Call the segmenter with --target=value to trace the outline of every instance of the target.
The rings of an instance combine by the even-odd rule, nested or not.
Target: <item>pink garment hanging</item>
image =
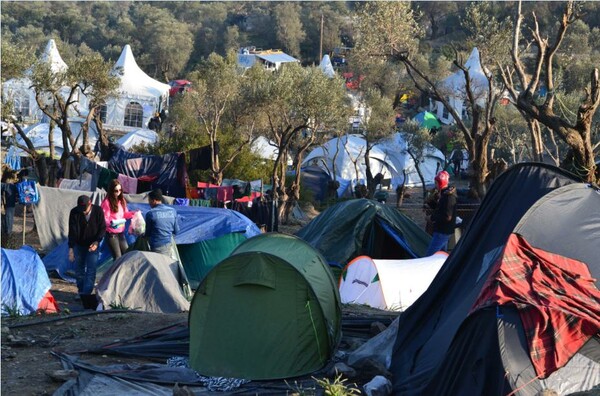
[[[121,185],[124,193],[133,194],[137,193],[137,188],[138,180],[137,178],[133,178],[122,174],[119,174],[117,178]]]

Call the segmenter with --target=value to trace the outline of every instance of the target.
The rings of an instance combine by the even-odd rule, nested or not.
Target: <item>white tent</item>
[[[303,166],[310,165],[316,165],[326,170],[331,175],[333,171],[338,176],[343,179],[355,181],[362,181],[366,180],[366,170],[364,156],[366,149],[366,142],[360,135],[346,135],[339,138],[335,138],[330,140],[323,145],[312,150],[306,157],[303,162]],[[394,164],[388,161],[388,156],[379,147],[375,146],[370,150],[370,165],[372,174],[382,173],[385,179],[389,179],[398,173]],[[335,170],[334,167],[334,157],[335,159]]]
[[[135,130],[128,133],[117,140],[117,143],[123,146],[127,151],[134,146],[142,144],[151,145],[155,144],[158,140],[158,135],[155,131],[148,129],[141,129]]]
[[[31,141],[37,151],[49,153],[49,123],[42,122],[31,126],[25,129],[24,132]],[[78,147],[83,143],[83,138],[81,128],[86,119],[77,117],[70,119],[70,125],[72,134],[75,139]],[[55,147],[55,156],[61,156],[64,150],[62,135],[62,130],[56,125],[53,131],[53,140]],[[98,134],[95,123],[91,123],[88,132],[88,145],[93,149],[98,139]],[[17,142],[21,145],[25,146],[23,139],[17,135]],[[22,156],[27,155],[23,150],[17,150],[17,153]],[[69,151],[72,150],[69,143]]]
[[[431,256],[416,259],[398,260],[382,260],[372,259],[367,256],[360,256],[351,261],[344,269],[340,278],[339,287],[341,303],[362,304],[381,309],[399,311],[403,311],[415,302],[427,289],[448,257],[446,252],[438,252]]]
[[[324,55],[320,63],[320,67],[324,74],[328,77],[333,78],[335,74],[329,55],[325,54],[327,55]]]
[[[462,118],[466,109],[464,104],[467,99],[465,78],[463,70],[459,70],[445,79],[440,84],[440,90],[445,93],[450,104]],[[469,70],[470,83],[476,102],[483,107],[488,90],[488,82],[485,71],[481,67],[480,57],[478,49],[474,47],[464,67]],[[444,108],[441,102],[434,102],[431,109],[443,123],[450,124],[454,122],[453,117]]]
[[[27,70],[22,78],[14,78],[7,81],[3,84],[4,96],[4,101],[12,101],[14,105],[15,113],[21,115],[25,121],[39,121],[43,115],[37,104],[35,96],[35,91],[31,86],[32,82],[29,77],[31,70]],[[39,59],[40,62],[48,62],[53,73],[62,73],[67,71],[68,67],[62,58],[58,51],[55,41],[50,39]]]
[[[384,140],[376,145],[380,149],[386,154],[387,160],[393,163],[398,171],[398,173],[392,176],[391,184],[394,188],[404,182],[404,170],[406,173],[406,180],[405,185],[410,187],[421,186],[421,180],[418,174],[414,160],[407,152],[407,144],[400,133],[395,133],[389,138]],[[422,174],[426,185],[433,185],[437,172],[443,169],[445,164],[445,158],[443,153],[432,145],[428,145],[424,151],[423,156],[420,160],[419,165],[419,169]]]
[[[149,76],[137,65],[130,46],[126,44],[118,60],[113,67],[112,73],[120,78],[120,85],[116,97],[110,98],[106,101],[106,118],[105,125],[107,129],[129,132],[146,127],[150,119],[156,113],[166,108],[169,95],[170,86],[154,79]]]
[[[351,135],[332,139],[321,146],[314,149],[308,154],[303,162],[303,166],[316,165],[326,170],[331,175],[334,171],[338,179],[352,180],[353,182],[366,180],[366,168],[364,164],[364,155],[366,148],[366,141],[360,135]],[[404,170],[407,176],[406,186],[421,186],[421,181],[416,170],[415,163],[406,151],[406,145],[400,133],[395,133],[392,137],[374,145],[370,152],[370,165],[372,174],[381,173],[385,179],[391,179],[392,188],[404,182]],[[433,146],[429,146],[420,162],[419,167],[424,177],[426,185],[433,184],[435,176],[438,170],[443,169],[445,159],[443,154]],[[335,156],[335,171],[333,166]]]

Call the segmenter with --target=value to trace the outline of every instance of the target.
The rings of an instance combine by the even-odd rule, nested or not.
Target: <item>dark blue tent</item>
[[[142,176],[156,176],[156,178],[152,183],[152,188],[160,188],[165,195],[176,197],[185,197],[185,180],[187,173],[185,166],[185,155],[182,153],[172,153],[161,156],[153,155],[145,155],[129,152],[119,146],[115,151],[109,162],[109,168],[121,174],[131,177],[138,178]]]

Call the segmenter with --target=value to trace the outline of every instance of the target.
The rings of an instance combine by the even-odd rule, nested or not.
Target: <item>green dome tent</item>
[[[255,380],[277,379],[305,375],[322,368],[331,357],[340,339],[341,333],[341,310],[338,289],[326,262],[319,253],[299,238],[283,234],[269,233],[250,238],[238,246],[231,255],[215,266],[201,283],[192,300],[189,317],[190,339],[190,366],[203,375],[241,378]]]
[[[398,210],[375,201],[367,199],[355,199],[341,202],[328,208],[295,234],[300,237],[322,253],[330,264],[345,266],[352,259],[361,255],[366,255],[375,259],[406,259],[419,258],[425,255],[431,237],[409,218]]]

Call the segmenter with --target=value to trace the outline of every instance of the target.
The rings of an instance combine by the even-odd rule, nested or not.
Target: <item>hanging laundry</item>
[[[123,189],[123,192],[129,194],[133,194],[137,193],[138,183],[138,179],[121,174],[120,173],[117,179],[118,179]]]

